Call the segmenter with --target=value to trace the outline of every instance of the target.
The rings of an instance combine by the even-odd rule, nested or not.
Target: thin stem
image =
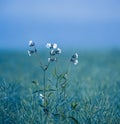
[[[57,102],[59,102],[58,100],[59,100],[58,96],[59,98],[58,93],[58,85],[59,81],[58,83],[58,78],[57,76],[56,88],[56,97],[57,95],[56,100],[57,101],[56,103],[56,114],[58,111],[58,103]]]
[[[44,87],[44,107],[45,107],[46,95],[46,70],[44,70],[44,75],[43,79]]]
[[[66,79],[64,83],[65,83],[64,89],[63,87],[63,92],[64,102],[63,106],[64,110],[64,114],[66,114],[65,110],[66,100]]]
[[[38,58],[39,60],[40,66],[43,70],[44,68],[44,67],[39,56],[38,55],[37,51],[35,54]]]
[[[66,72],[67,72],[67,75],[70,71],[71,66],[71,62],[68,63],[68,68]]]

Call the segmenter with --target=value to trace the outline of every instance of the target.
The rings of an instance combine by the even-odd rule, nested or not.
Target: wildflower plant
[[[52,120],[53,123],[60,122],[69,122],[73,121],[78,124],[78,120],[73,116],[75,115],[71,114],[76,109],[78,104],[77,103],[72,101],[71,98],[68,98],[66,90],[68,82],[69,67],[68,65],[68,69],[64,72],[64,70],[62,73],[58,73],[57,67],[54,64],[54,69],[53,74],[54,80],[51,80],[47,77],[46,76],[48,69],[53,62],[57,62],[58,60],[59,54],[63,53],[62,52],[61,47],[60,49],[56,43],[48,43],[47,42],[46,47],[49,51],[49,55],[47,59],[47,64],[45,64],[41,61],[41,57],[39,61],[40,65],[40,66],[43,72],[43,89],[40,89],[33,91],[33,96],[34,94],[38,94],[38,99],[37,99],[43,111],[44,124],[45,123],[46,123],[50,120]],[[30,41],[29,42],[29,46],[28,55],[31,56],[36,54],[38,57],[38,52],[36,48],[35,44],[32,40]],[[75,65],[79,64],[78,63],[78,53],[76,53],[72,55],[68,62],[68,63],[72,63]],[[52,86],[47,86],[51,84],[48,84],[49,80],[51,82],[56,82],[54,87]],[[35,84],[36,84],[36,81],[31,81]]]

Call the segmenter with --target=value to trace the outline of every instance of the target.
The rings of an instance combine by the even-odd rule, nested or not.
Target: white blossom
[[[78,60],[74,60],[73,64],[74,62],[74,65],[77,65],[78,64]]]
[[[52,48],[55,49],[57,48],[57,44],[55,42],[53,45],[52,43]]]
[[[76,53],[71,57],[74,59],[78,59],[78,54]]]
[[[52,44],[51,43],[47,43],[46,46],[47,48],[51,48]]]
[[[47,42],[46,47],[52,49],[56,49],[57,48],[57,44],[56,43],[50,44],[52,43],[48,43]]]
[[[39,101],[41,105],[44,105],[44,96],[41,94],[39,94]]]
[[[49,61],[53,62],[57,60],[56,58],[48,58],[48,62],[51,62]]]
[[[35,46],[35,43],[31,40],[30,39],[29,44],[30,47]]]
[[[28,55],[30,56],[35,52],[33,50],[28,50]]]
[[[56,54],[61,54],[61,50],[62,49],[58,48],[57,47]]]
[[[78,53],[74,53],[76,54],[72,55],[71,59],[69,60],[75,64],[73,65],[77,65],[78,63]]]
[[[39,94],[40,98],[44,98],[44,97],[41,93],[40,96]]]
[[[78,59],[78,53],[75,53],[76,58]]]

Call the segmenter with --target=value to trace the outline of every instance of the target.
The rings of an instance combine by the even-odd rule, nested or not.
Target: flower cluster
[[[77,65],[78,63],[78,54],[76,52],[74,55],[72,55],[71,59],[69,60],[75,64],[73,65]]]
[[[57,48],[57,44],[56,43],[50,44],[52,43],[48,43],[47,42],[46,47],[50,49],[50,57],[48,58],[48,62],[54,61],[58,60],[57,59],[55,55],[60,54],[61,54],[61,49],[59,48]]]
[[[28,51],[28,55],[30,56],[35,53],[37,52],[37,50],[35,46],[35,43],[31,40],[30,39],[29,44],[30,49]]]
[[[56,49],[57,48],[57,44],[56,43],[50,44],[52,43],[48,43],[47,42],[46,47],[52,49]]]
[[[51,55],[48,57],[48,61],[49,63],[52,62],[57,61],[56,55],[61,54],[62,51],[59,47],[58,49],[58,45],[56,43],[50,44],[52,43],[47,43],[46,46],[50,51],[49,54]],[[30,56],[35,53],[37,52],[37,50],[35,46],[35,44],[31,39],[29,42],[29,47],[30,49],[28,51],[28,55]],[[74,63],[74,65],[77,65],[78,63],[78,54],[76,53],[74,54],[73,54],[70,60],[70,61]]]

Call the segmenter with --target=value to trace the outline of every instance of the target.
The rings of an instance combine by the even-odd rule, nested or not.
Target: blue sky
[[[1,0],[0,3],[0,49],[9,49],[7,48],[13,49],[17,48],[18,49],[26,48],[29,40],[36,41],[39,45],[43,46],[46,42],[55,42],[67,48],[72,47],[83,49],[90,48],[116,48],[120,48],[120,1],[118,0],[59,0],[61,1],[55,0],[17,0]]]

